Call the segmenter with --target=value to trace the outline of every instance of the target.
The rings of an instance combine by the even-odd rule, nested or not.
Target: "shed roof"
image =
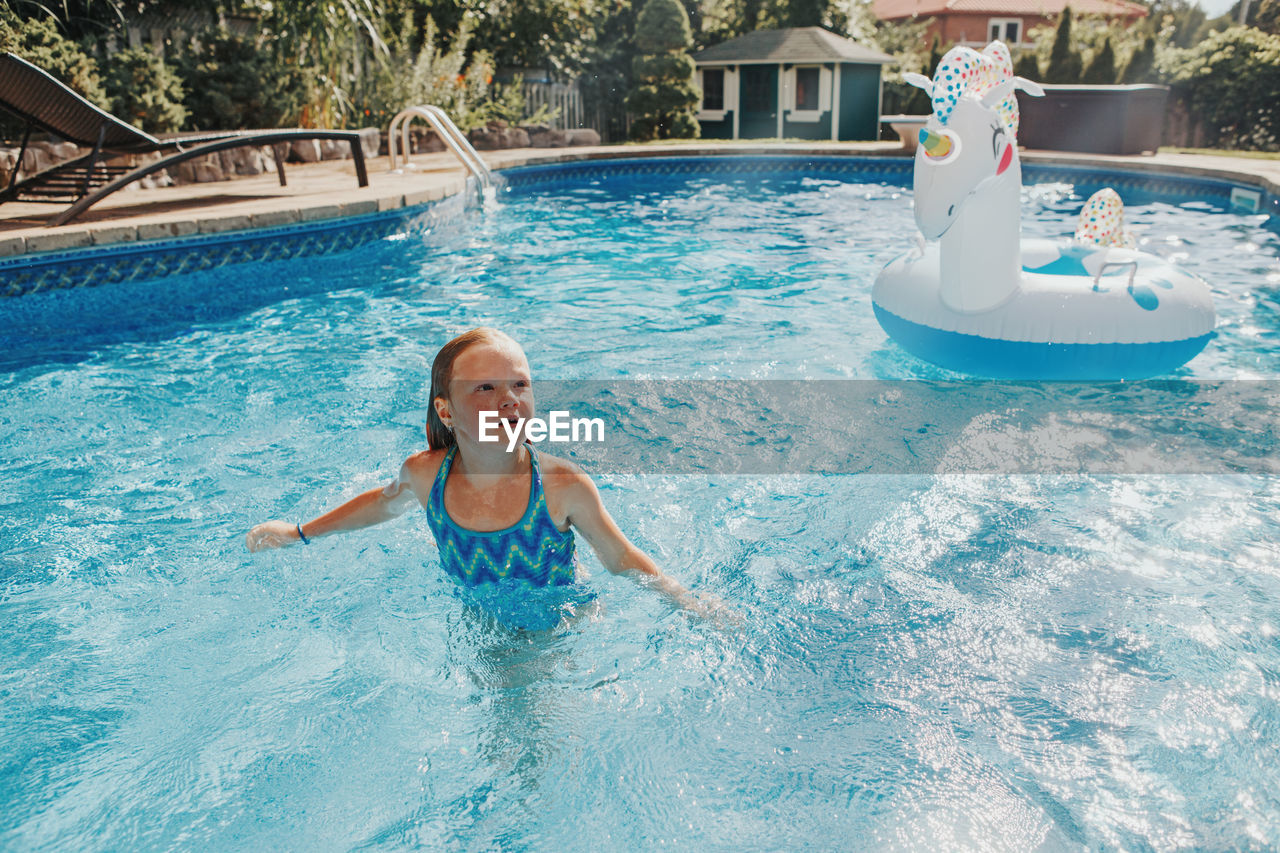
[[[990,14],[1016,16],[1057,17],[1069,4],[1075,14],[1101,15],[1105,17],[1135,19],[1148,15],[1148,9],[1141,4],[1127,0],[873,0],[873,12],[880,20],[892,20],[911,17],[944,16],[948,14]]]
[[[896,61],[891,57],[819,27],[804,27],[784,29],[757,30],[719,44],[710,46],[692,55],[696,63],[804,63],[845,62],[871,64],[886,64]]]

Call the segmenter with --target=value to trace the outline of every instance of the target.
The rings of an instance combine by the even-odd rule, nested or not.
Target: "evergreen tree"
[[[1141,47],[1135,50],[1119,78],[1123,84],[1134,84],[1151,82],[1155,58],[1155,36],[1148,36]]]
[[[112,55],[105,75],[104,86],[111,100],[111,112],[150,134],[179,131],[188,113],[182,104],[184,94],[182,84],[175,72],[158,57],[144,48],[130,48]]]
[[[1014,66],[1014,74],[1023,78],[1039,82],[1042,78],[1042,74],[1034,50],[1030,49],[1026,49],[1021,51],[1017,60]]]
[[[251,36],[240,36],[224,31],[204,33],[197,45],[180,58],[179,70],[186,85],[184,105],[188,113],[189,128],[201,130],[225,130],[280,127],[295,123],[305,103],[306,89],[303,74],[295,64],[276,63],[268,49]]]
[[[1080,82],[1082,71],[1082,62],[1080,56],[1071,48],[1071,31],[1072,21],[1071,10],[1069,6],[1064,9],[1058,24],[1048,64],[1044,73],[1044,82],[1055,84],[1074,84]]]
[[[1117,77],[1114,52],[1109,37],[1105,39],[1102,47],[1093,58],[1082,74],[1082,82],[1088,84],[1108,85],[1116,83]]]
[[[633,86],[627,98],[627,106],[636,116],[631,129],[633,137],[640,140],[678,138],[696,138],[701,131],[693,111],[701,96],[694,83],[695,65],[688,52],[692,42],[688,16],[679,0],[647,0],[637,19],[635,41],[638,55],[633,64]]]

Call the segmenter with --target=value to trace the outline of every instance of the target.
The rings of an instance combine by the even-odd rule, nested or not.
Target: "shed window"
[[[820,71],[819,67],[802,67],[796,69],[796,81],[795,110],[811,111],[819,109],[819,91]]]
[[[724,69],[703,69],[702,74],[702,110],[724,110]]]

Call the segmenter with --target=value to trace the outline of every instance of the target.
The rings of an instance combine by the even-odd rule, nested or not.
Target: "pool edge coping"
[[[170,222],[130,224],[98,223],[29,236],[0,237],[0,260],[14,262],[21,259],[34,261],[63,252],[96,248],[113,248],[128,244],[161,244],[188,237],[216,234],[248,234],[282,226],[329,222],[402,209],[423,208],[466,191],[467,179],[457,170],[425,188],[343,203],[325,202],[254,213],[173,218]],[[900,147],[778,143],[759,145],[636,145],[606,146],[523,155],[536,149],[509,149],[501,153],[503,161],[491,167],[498,172],[523,167],[606,160],[676,157],[761,156],[821,156],[911,159]],[[1030,164],[1130,171],[1148,174],[1226,181],[1256,188],[1275,199],[1280,199],[1280,174],[1275,179],[1259,171],[1226,167],[1223,163],[1204,165],[1170,162],[1150,156],[1083,155],[1032,150],[1019,152],[1022,159]],[[1164,155],[1190,157],[1207,155]]]

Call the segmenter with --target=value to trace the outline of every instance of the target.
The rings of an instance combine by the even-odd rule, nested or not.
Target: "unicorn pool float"
[[[921,234],[914,249],[890,262],[877,278],[872,297],[876,318],[889,335],[910,353],[950,369],[1002,378],[1119,379],[1147,377],[1171,371],[1201,352],[1212,335],[1216,317],[1208,285],[1158,256],[1138,251],[1124,229],[1122,204],[1113,190],[1103,189],[1088,200],[1073,240],[1022,239],[1020,235],[1021,172],[1016,145],[1018,115],[1015,87],[1040,97],[1044,91],[1034,82],[1013,76],[1009,51],[1003,43],[993,42],[980,52],[964,46],[951,49],[943,58],[932,81],[919,74],[905,74],[907,81],[931,94],[933,113],[922,130],[914,164],[915,220]]]

